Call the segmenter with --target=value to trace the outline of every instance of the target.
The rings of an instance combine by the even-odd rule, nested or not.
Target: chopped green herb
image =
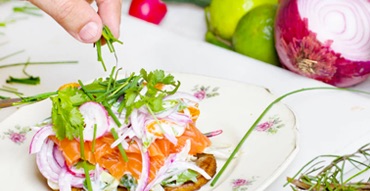
[[[14,67],[18,66],[31,65],[44,65],[61,64],[76,64],[79,62],[77,61],[56,61],[54,62],[24,62],[16,63],[4,64],[0,65],[0,69],[3,68]]]
[[[124,159],[125,162],[128,162],[128,158],[124,149],[123,148],[122,144],[120,144],[117,146],[121,154],[123,159]],[[112,134],[115,140],[119,139],[118,138],[118,135],[114,128],[112,128],[111,131]]]
[[[24,84],[35,85],[40,84],[40,78],[38,77],[31,76],[23,78],[18,78],[10,76],[9,77],[6,81],[6,83],[17,83]]]
[[[52,102],[53,106],[52,113],[53,128],[56,133],[56,137],[60,140],[66,138],[70,139],[70,140],[79,136],[78,130],[83,127],[84,124],[82,115],[77,108],[78,104],[85,102],[89,98],[82,91],[77,88],[69,87],[58,91],[58,96],[54,97],[51,97]]]
[[[16,55],[24,52],[24,50],[20,50],[20,51],[15,52],[5,56],[1,57],[0,56],[0,61],[4,60],[8,58]]]
[[[99,62],[101,62],[104,70],[105,71],[107,70],[105,64],[104,60],[102,56],[102,52],[101,50],[102,44],[102,40],[105,40],[110,52],[115,54],[114,55],[116,60],[116,62],[118,62],[118,58],[116,54],[115,49],[113,45],[113,43],[117,42],[118,43],[123,44],[123,42],[122,42],[116,38],[114,36],[110,30],[107,26],[104,26],[102,32],[102,38],[98,40],[95,44],[97,51],[97,57]]]

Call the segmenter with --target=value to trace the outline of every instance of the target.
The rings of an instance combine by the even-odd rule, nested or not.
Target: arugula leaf
[[[61,140],[65,138],[72,139],[79,136],[79,128],[83,128],[84,123],[82,115],[78,110],[78,106],[82,103],[88,101],[88,97],[82,91],[77,88],[69,87],[58,91],[58,96],[54,97],[51,97],[52,102],[53,106],[52,113],[53,128],[56,133],[56,137]]]

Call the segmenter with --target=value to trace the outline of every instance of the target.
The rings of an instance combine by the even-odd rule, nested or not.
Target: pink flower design
[[[203,90],[201,90],[196,92],[195,91],[194,96],[200,100],[203,100],[206,96],[206,92]]]
[[[270,128],[275,124],[270,121],[266,121],[268,122],[265,122],[261,124],[257,125],[256,130],[259,131],[266,131],[270,129]]]
[[[6,131],[1,135],[0,136],[1,139],[5,139],[6,138],[10,140],[15,143],[20,145],[21,144],[26,140],[26,134],[32,130],[28,127],[24,127],[16,126],[14,129],[14,130],[9,129]]]
[[[9,134],[9,136],[10,140],[11,140],[15,143],[19,144],[23,143],[26,139],[26,138],[25,134],[13,132]]]
[[[250,183],[248,180],[244,179],[235,179],[234,181],[233,179],[232,186],[233,188],[237,188],[242,186],[249,185]]]

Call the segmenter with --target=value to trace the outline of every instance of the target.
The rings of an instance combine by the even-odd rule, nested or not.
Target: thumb
[[[57,22],[70,34],[79,41],[87,43],[92,43],[97,41],[100,39],[103,26],[102,21],[100,17],[95,10],[91,7],[89,3],[84,0],[29,0],[30,2],[38,7],[49,15]]]

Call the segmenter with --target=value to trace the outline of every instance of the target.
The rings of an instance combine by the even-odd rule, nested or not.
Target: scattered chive
[[[107,110],[109,115],[111,116],[113,120],[119,128],[120,127],[122,126],[122,125],[118,118],[117,117],[111,109],[111,108],[105,105],[104,105],[106,109]]]
[[[24,94],[17,91],[17,90],[5,88],[0,88],[0,92],[1,91],[10,93],[20,96]]]
[[[120,144],[117,146],[125,162],[128,162],[128,158],[124,149],[123,148],[122,144]],[[111,129],[111,134],[112,134],[115,140],[119,139],[118,138],[117,132],[116,132],[114,128]]]
[[[108,82],[107,91],[111,90],[110,89],[111,84],[113,80],[113,77],[112,77],[115,70],[115,66],[114,66],[111,71]]]
[[[79,128],[80,140],[80,149],[81,157],[83,161],[83,167],[85,175],[88,191],[93,191],[92,189],[91,180],[88,167],[87,166],[85,156],[84,147],[85,147],[84,143],[83,128]]]
[[[18,66],[31,65],[43,65],[60,64],[76,64],[79,62],[77,61],[56,61],[54,62],[23,62],[17,63],[5,64],[0,66],[0,70],[2,68],[14,67]]]
[[[117,43],[123,44],[121,41],[114,37],[114,36],[110,30],[107,26],[103,26],[102,33],[102,38],[98,40],[95,44],[95,45],[97,49],[97,57],[99,62],[101,62],[104,70],[105,71],[107,70],[105,64],[104,60],[102,56],[102,52],[101,49],[102,45],[102,41],[103,39],[105,40],[110,52],[115,54],[114,55],[116,60],[116,65],[118,62],[118,58],[113,45],[114,42],[119,42]]]
[[[22,84],[35,85],[40,84],[40,78],[38,77],[31,76],[24,78],[17,78],[12,76],[8,76],[10,77],[6,80],[6,83],[17,83]]]
[[[0,94],[0,99],[10,99],[10,97],[2,96]]]
[[[370,95],[370,92],[361,91],[361,90],[348,89],[344,88],[328,87],[313,87],[311,88],[304,88],[289,92],[277,98],[269,104],[252,125],[245,134],[235,148],[225,163],[220,170],[216,175],[212,181],[210,185],[213,187],[217,182],[235,156],[239,151],[245,141],[253,131],[258,124],[269,110],[276,104],[285,98],[291,95],[302,92],[306,91],[315,90],[340,90],[353,92],[365,94]]]
[[[95,149],[96,139],[97,125],[98,124],[94,124],[93,138],[92,143],[92,149],[91,149],[94,154]]]
[[[2,61],[8,58],[16,55],[24,52],[26,50],[21,50],[16,52],[15,52],[5,56],[1,57],[0,56],[0,61]]]
[[[85,93],[89,98],[90,100],[94,100],[94,99],[90,93],[89,94],[81,80],[78,80],[78,82],[83,92],[85,92]]]

